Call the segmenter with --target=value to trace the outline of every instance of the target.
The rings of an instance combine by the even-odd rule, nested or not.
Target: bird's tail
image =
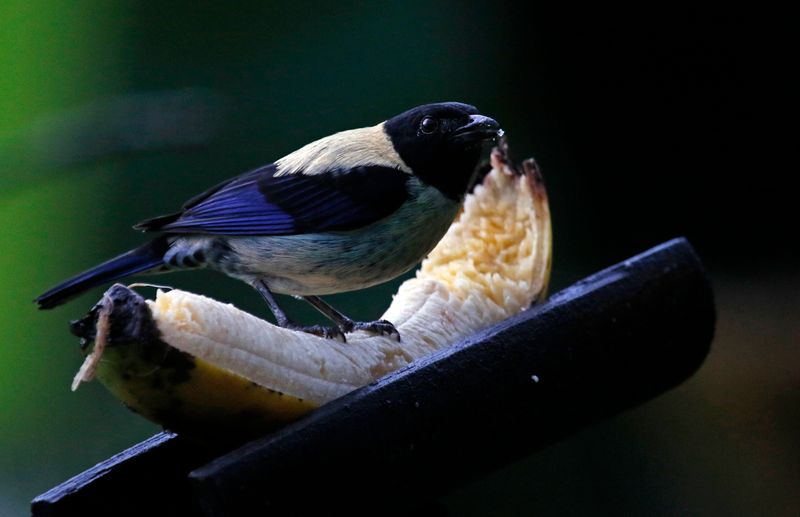
[[[40,309],[49,309],[57,306],[93,287],[131,275],[153,269],[163,265],[163,257],[169,246],[166,236],[161,236],[148,243],[109,260],[68,280],[49,290],[34,300],[38,305]]]

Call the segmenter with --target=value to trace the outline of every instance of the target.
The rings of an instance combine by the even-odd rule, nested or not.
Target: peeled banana
[[[75,379],[73,388],[95,376],[131,410],[173,431],[201,436],[217,434],[248,434],[272,429],[295,419],[325,403],[522,310],[545,298],[550,273],[551,249],[550,215],[545,189],[534,161],[526,160],[519,169],[510,163],[504,141],[491,154],[491,170],[467,197],[463,209],[450,229],[424,262],[415,277],[402,284],[383,318],[394,323],[403,340],[356,331],[345,343],[279,327],[222,302],[180,290],[158,291],[155,300],[146,300],[124,286],[114,285],[86,317],[73,323],[73,332],[83,338],[84,348],[90,351]]]

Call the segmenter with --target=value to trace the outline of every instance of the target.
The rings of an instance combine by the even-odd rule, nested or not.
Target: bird
[[[158,232],[157,236],[145,244],[113,258],[59,284],[35,299],[40,309],[51,309],[91,288],[134,275],[208,268],[248,283],[262,295],[279,326],[345,341],[345,334],[358,330],[401,338],[393,323],[385,320],[362,322],[350,319],[319,296],[362,289],[391,280],[413,268],[433,249],[455,218],[478,172],[484,145],[504,134],[497,121],[481,114],[474,106],[454,101],[420,105],[373,126],[342,131],[316,140],[273,162],[227,180],[186,201],[179,211],[142,221],[133,227],[144,232]],[[302,326],[288,316],[275,300],[275,292],[304,299],[335,324]]]

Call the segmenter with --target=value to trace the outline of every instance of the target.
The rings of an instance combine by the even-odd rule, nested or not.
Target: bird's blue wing
[[[270,165],[247,173],[215,187],[188,201],[180,213],[155,218],[138,224],[136,228],[148,231],[159,231],[173,233],[231,235],[290,235],[331,231],[345,231],[360,228],[388,216],[400,207],[407,198],[406,183],[410,176],[397,169],[381,166],[362,166],[343,171],[335,170],[313,175],[296,174],[276,175],[276,165]]]

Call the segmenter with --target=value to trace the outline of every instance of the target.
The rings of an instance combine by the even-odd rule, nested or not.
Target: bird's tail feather
[[[49,290],[34,300],[38,305],[40,309],[49,309],[57,306],[93,287],[131,275],[153,269],[163,265],[163,257],[169,246],[166,236],[162,236],[148,243],[109,260],[70,279]]]

